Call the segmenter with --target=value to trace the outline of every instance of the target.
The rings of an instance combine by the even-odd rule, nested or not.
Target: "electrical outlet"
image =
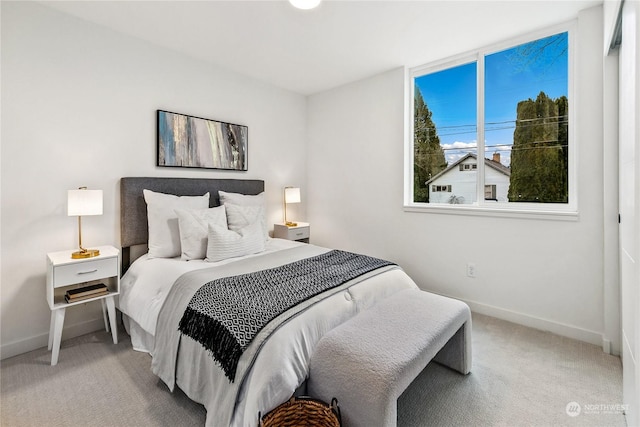
[[[466,269],[468,278],[469,277],[474,278],[476,277],[476,267],[474,263],[467,263]]]

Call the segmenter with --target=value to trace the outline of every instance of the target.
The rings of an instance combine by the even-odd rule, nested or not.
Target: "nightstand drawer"
[[[55,288],[60,287],[114,276],[118,276],[118,265],[117,258],[108,258],[106,259],[94,260],[82,262],[77,262],[72,264],[55,266],[53,275],[53,284]]]
[[[309,238],[310,234],[310,228],[308,227],[299,227],[297,228],[289,228],[288,233],[289,239],[292,240],[298,240],[305,239]]]
[[[300,227],[292,227],[280,226],[275,230],[274,237],[276,237],[291,240],[295,240],[308,239],[310,235],[310,227],[306,226]]]

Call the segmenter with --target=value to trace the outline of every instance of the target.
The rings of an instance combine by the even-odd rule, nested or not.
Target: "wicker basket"
[[[341,423],[340,408],[339,410],[337,399],[333,398],[330,405],[322,401],[308,397],[294,397],[288,401],[280,405],[268,413],[263,417],[260,418],[260,427],[292,427],[297,426],[320,427],[340,427]]]

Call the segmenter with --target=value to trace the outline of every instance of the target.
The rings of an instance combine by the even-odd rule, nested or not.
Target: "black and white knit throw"
[[[320,293],[338,286],[376,269],[394,264],[388,261],[338,250],[333,250],[323,254],[266,270],[218,279],[206,283],[194,294],[185,311],[179,325],[179,331],[200,343],[213,357],[223,370],[230,381],[234,381],[239,358],[257,334],[268,322],[297,304]]]

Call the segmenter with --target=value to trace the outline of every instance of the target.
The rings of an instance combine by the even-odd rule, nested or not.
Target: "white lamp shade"
[[[285,190],[285,203],[289,204],[290,203],[300,203],[301,201],[300,192],[300,188],[290,187],[286,187]]]
[[[305,10],[312,9],[316,7],[320,4],[321,0],[289,0],[290,3],[296,8]]]
[[[99,215],[103,214],[103,190],[95,190],[79,189],[77,190],[68,190],[68,216],[78,216]]]

